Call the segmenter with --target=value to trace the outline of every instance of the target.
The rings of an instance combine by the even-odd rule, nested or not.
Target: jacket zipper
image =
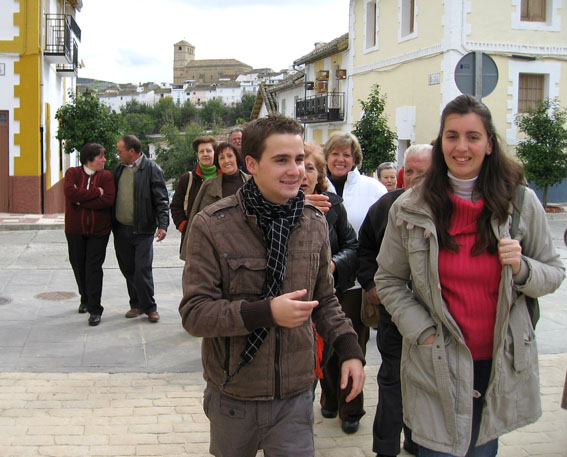
[[[275,398],[280,398],[280,361],[279,363],[280,355],[280,342],[281,338],[280,331],[280,327],[276,327],[275,332],[276,343],[275,352],[274,366],[275,374]]]
[[[225,354],[224,369],[226,376],[230,376],[230,338],[225,338]]]

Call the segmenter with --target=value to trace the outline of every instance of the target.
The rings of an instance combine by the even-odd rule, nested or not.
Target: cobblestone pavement
[[[202,410],[202,393],[205,384],[199,373],[20,373],[0,373],[0,455],[6,457],[41,456],[65,457],[70,456],[172,456],[197,457],[208,456],[208,422]],[[558,457],[567,455],[567,412],[559,408],[567,362],[567,354],[540,356],[543,414],[538,422],[501,437],[498,455],[502,457],[522,457],[535,456]],[[348,436],[343,433],[338,419],[323,419],[316,407],[315,440],[318,457],[353,457],[372,456],[372,422],[377,396],[375,377],[378,366],[366,366],[368,380],[365,389],[367,415],[362,418],[358,433]]]

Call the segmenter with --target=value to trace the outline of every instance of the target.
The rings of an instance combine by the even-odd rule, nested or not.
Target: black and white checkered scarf
[[[276,297],[282,294],[283,281],[285,277],[288,249],[288,242],[291,230],[296,224],[303,212],[305,196],[301,188],[297,196],[291,199],[285,204],[275,204],[266,200],[255,183],[252,177],[242,188],[242,192],[245,209],[247,214],[255,215],[268,246],[267,253],[267,265],[264,284],[263,298]],[[238,372],[245,365],[251,363],[269,332],[269,328],[259,328],[248,335],[247,345],[241,355],[241,362],[235,371],[227,377],[223,385],[227,384]]]

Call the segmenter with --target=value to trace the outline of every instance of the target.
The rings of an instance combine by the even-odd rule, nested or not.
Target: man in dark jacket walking
[[[149,322],[158,322],[160,318],[154,296],[154,287],[152,269],[154,235],[158,242],[165,238],[169,222],[167,189],[162,171],[156,163],[148,159],[141,153],[141,141],[133,135],[124,135],[117,143],[118,154],[122,162],[114,170],[116,189],[116,201],[113,214],[113,231],[116,254],[120,269],[126,279],[130,302],[130,309],[124,317],[133,318],[147,313]]]
[[[388,221],[388,212],[395,201],[404,191],[419,182],[431,165],[431,145],[412,145],[406,152],[404,164],[404,189],[397,189],[386,194],[370,207],[366,217],[360,229],[358,254],[359,260],[358,280],[363,288],[367,302],[377,306],[379,316],[376,342],[382,361],[377,377],[379,396],[373,427],[373,451],[377,453],[377,457],[397,456],[400,451],[400,436],[403,425],[404,433],[404,449],[412,454],[417,454],[417,445],[411,440],[411,430],[403,424],[403,416],[400,377],[400,367],[402,343],[402,337],[379,298],[374,281],[374,276],[378,268],[376,259],[380,249]]]
[[[190,334],[201,337],[204,377],[207,382],[203,407],[210,421],[210,452],[217,457],[253,457],[263,448],[265,456],[314,456],[312,386],[314,379],[315,344],[312,323],[337,353],[341,364],[341,389],[348,391],[347,402],[359,395],[364,385],[363,355],[350,321],[343,313],[334,294],[327,224],[322,213],[304,202],[304,194],[300,187],[304,174],[302,128],[298,122],[277,114],[251,122],[244,130],[243,143],[247,166],[253,177],[233,195],[208,206],[193,219],[183,278],[183,298],[179,307],[183,325]]]

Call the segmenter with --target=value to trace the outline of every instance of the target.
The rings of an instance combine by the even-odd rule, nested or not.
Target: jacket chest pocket
[[[295,252],[289,253],[286,269],[285,286],[286,284],[285,290],[292,291],[306,288],[308,292],[308,296],[312,296],[319,267],[319,255],[313,252],[305,252],[297,251]]]
[[[429,271],[428,264],[429,260],[430,242],[429,238],[425,238],[424,236],[411,236],[407,238],[407,245],[408,257],[411,274],[411,280],[417,290],[428,290],[430,286],[429,281]],[[426,289],[421,289],[423,287]]]
[[[264,257],[235,257],[226,259],[229,267],[229,294],[233,297],[240,295],[250,295],[261,296],[263,291],[267,261]]]

